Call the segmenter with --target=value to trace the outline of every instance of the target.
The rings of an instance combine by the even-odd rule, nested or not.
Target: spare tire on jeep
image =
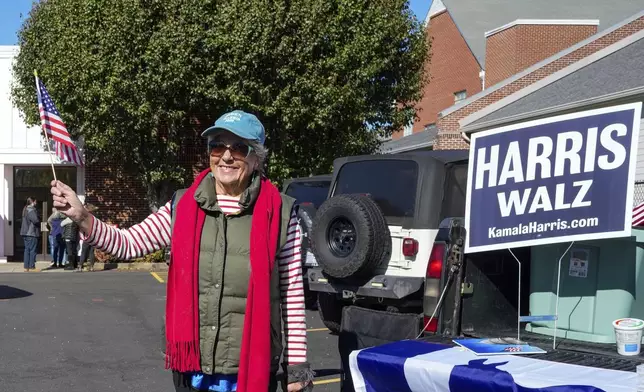
[[[391,255],[391,241],[389,229],[383,213],[375,202],[366,195],[347,194],[333,197],[327,200],[321,205],[316,214],[310,239],[310,243],[317,261],[324,271],[332,277],[341,278],[352,276],[362,276],[373,273],[377,268],[388,263]]]

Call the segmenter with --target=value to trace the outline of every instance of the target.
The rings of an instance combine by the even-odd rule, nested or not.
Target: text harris
[[[609,171],[617,169],[627,163],[627,148],[615,139],[628,135],[628,127],[621,123],[612,123],[600,129],[596,127],[587,128],[587,132],[571,131],[562,132],[551,136],[539,136],[528,139],[527,156],[522,157],[519,141],[513,141],[508,144],[507,150],[501,150],[498,144],[477,149],[476,156],[475,190],[500,186],[513,182],[515,184],[525,183],[525,187],[515,187],[520,189],[497,193],[498,207],[502,217],[530,214],[540,211],[562,210],[590,206],[592,202],[587,197],[592,190],[593,179],[566,181],[563,177],[583,173],[590,173],[598,170]],[[530,182],[535,180],[559,177],[563,180],[553,187],[539,186],[531,186]],[[598,145],[602,147],[602,154],[597,153]]]

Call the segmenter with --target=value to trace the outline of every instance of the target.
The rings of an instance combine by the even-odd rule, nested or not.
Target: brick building
[[[446,110],[439,123],[443,130],[455,135],[467,137],[473,133],[550,117],[630,103],[644,102],[644,10],[607,29],[521,72],[490,91],[485,91],[463,105]],[[644,121],[641,119],[634,180],[636,184],[634,201],[636,205],[644,201]]]
[[[644,30],[644,12],[640,12],[552,56],[545,59],[472,97],[441,112],[438,122],[438,130],[435,146],[438,149],[468,148],[461,127],[467,124],[466,117],[471,116],[477,116],[476,112],[483,113],[501,107],[509,101],[511,95],[530,86],[548,83],[549,78],[568,67],[573,66],[583,67],[591,56],[596,56],[602,50],[618,42]],[[605,88],[610,88],[608,84]]]
[[[537,2],[522,0],[503,0],[492,2],[484,2],[473,0],[433,0],[425,21],[426,31],[431,43],[431,58],[427,67],[431,78],[424,89],[423,98],[418,106],[418,119],[411,125],[393,135],[390,141],[383,143],[381,150],[387,154],[422,149],[444,149],[467,148],[467,144],[458,130],[458,117],[468,111],[477,110],[483,103],[477,101],[480,96],[487,96],[486,101],[503,98],[503,93],[490,94],[500,89],[518,75],[575,45],[602,34],[643,9],[642,5],[628,0],[622,0],[611,2],[587,1],[582,8],[570,1],[545,0]],[[536,76],[532,75],[521,82],[525,83]],[[540,72],[551,72],[549,67]]]

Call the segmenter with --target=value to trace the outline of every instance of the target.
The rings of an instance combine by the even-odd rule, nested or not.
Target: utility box
[[[575,242],[571,248],[563,257],[561,264],[561,271],[559,305],[559,315],[557,325],[557,337],[596,343],[615,343],[615,335],[612,323],[616,319],[629,317],[644,318],[644,272],[641,267],[644,257],[644,230],[633,228],[631,237],[580,242]],[[557,274],[557,267],[559,259],[571,243],[555,244],[532,247],[531,254],[529,310],[531,315],[555,315],[556,310]],[[526,326],[526,331],[552,336],[554,335],[554,321],[530,322]]]

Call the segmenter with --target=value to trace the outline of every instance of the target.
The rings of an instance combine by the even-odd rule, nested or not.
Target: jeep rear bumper
[[[422,288],[424,282],[424,278],[412,277],[402,277],[387,275],[377,275],[368,280],[364,279],[361,281],[355,278],[347,279],[339,279],[330,277],[323,273],[322,268],[309,268],[307,276],[310,291],[344,294],[348,292],[355,296],[395,299],[402,299],[418,291]]]

